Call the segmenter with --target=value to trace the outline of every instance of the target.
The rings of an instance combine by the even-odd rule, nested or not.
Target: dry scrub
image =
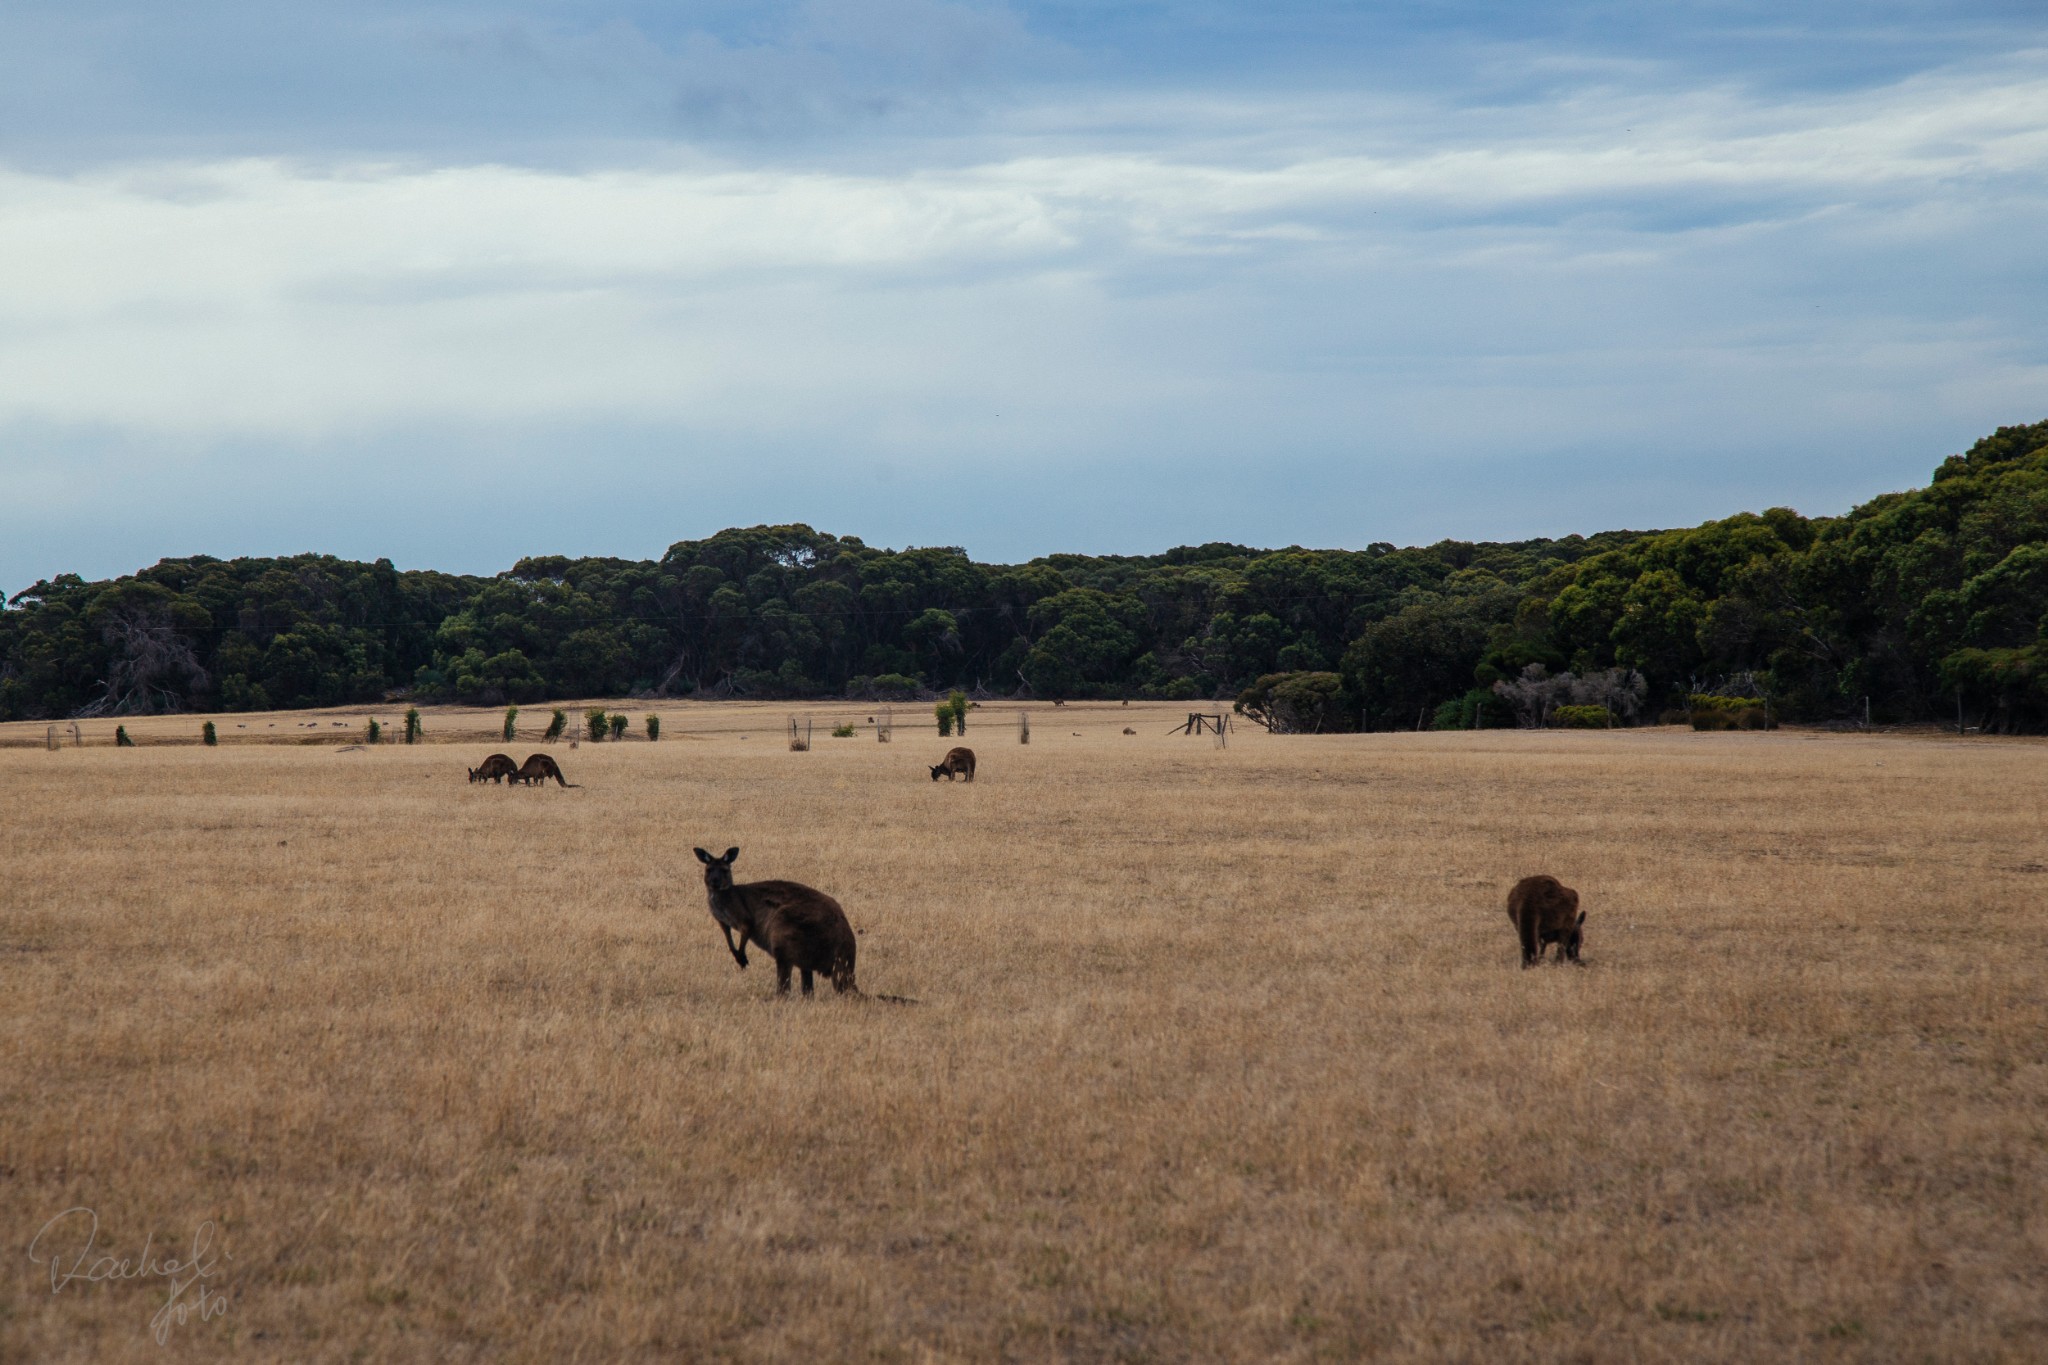
[[[231,1259],[208,1281],[227,1310],[168,1330],[175,1358],[285,1360],[2041,1359],[2048,1355],[2047,746],[1982,740],[1647,732],[1166,739],[1170,707],[1038,709],[1028,748],[1005,707],[974,712],[975,785],[930,781],[945,744],[921,727],[786,750],[782,708],[663,705],[663,741],[551,748],[580,790],[470,786],[463,769],[496,747],[496,713],[430,713],[427,745],[360,751],[258,744],[229,723],[218,751],[152,742],[197,734],[191,717],[128,723],[142,747],[40,750],[42,727],[6,727],[0,751],[0,1360],[162,1360],[147,1325],[167,1291],[155,1280],[50,1286],[27,1243],[67,1207],[97,1211],[103,1251],[180,1248],[211,1218]],[[693,848],[734,845],[742,878],[794,877],[836,895],[860,931],[860,982],[924,1005],[775,1001],[768,963],[739,973],[707,912]],[[1529,871],[1553,872],[1584,895],[1587,969],[1521,971],[1503,895]]]

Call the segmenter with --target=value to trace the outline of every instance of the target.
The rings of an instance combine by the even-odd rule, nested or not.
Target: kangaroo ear
[[[729,848],[724,856],[723,861],[729,864],[735,860],[739,854],[739,848],[735,846]]]
[[[1578,914],[1576,923],[1578,926],[1582,926],[1586,917],[1586,912],[1582,910]]]
[[[711,856],[704,848],[696,847],[694,852],[699,861],[708,865],[714,861]]]

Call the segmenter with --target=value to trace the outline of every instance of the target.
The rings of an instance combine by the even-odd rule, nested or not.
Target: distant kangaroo
[[[531,754],[519,769],[510,775],[510,781],[543,784],[551,777],[564,787],[575,787],[581,784],[568,784],[555,760],[550,755],[543,753]]]
[[[967,747],[955,747],[948,752],[940,764],[930,768],[931,777],[935,783],[943,774],[950,783],[957,773],[970,783],[974,780],[976,764],[974,752]]]
[[[1559,963],[1567,960],[1579,965],[1585,912],[1579,909],[1579,893],[1547,875],[1524,877],[1509,893],[1507,907],[1509,916],[1516,928],[1522,948],[1522,966],[1527,969],[1541,960],[1549,943],[1559,944]]]
[[[486,781],[501,782],[506,778],[514,775],[519,771],[518,766],[509,756],[502,753],[494,753],[486,758],[479,767],[469,769],[469,780],[473,783]]]
[[[770,953],[775,960],[779,994],[788,994],[792,969],[800,971],[802,994],[812,995],[814,972],[827,975],[838,992],[861,994],[855,982],[856,937],[836,899],[802,884],[780,880],[735,884],[730,870],[740,851],[736,846],[717,858],[701,847],[693,850],[705,867],[704,876],[710,910],[725,936],[729,950],[741,969],[747,968],[746,946],[750,941]]]

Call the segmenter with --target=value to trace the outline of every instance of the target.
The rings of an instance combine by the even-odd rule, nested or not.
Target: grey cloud
[[[1824,512],[1924,476],[1931,460],[2001,421],[2037,420],[2048,371],[2035,226],[2048,202],[2048,59],[2020,49],[2008,9],[1976,5],[1908,61],[1905,40],[1856,29],[1858,57],[1792,71],[1847,11],[1820,9],[1813,34],[1715,34],[1685,52],[1687,12],[1465,8],[1466,27],[1392,23],[1411,8],[1213,6],[960,5],[297,7],[216,4],[153,10],[23,4],[0,15],[0,157],[41,172],[0,181],[0,480],[0,583],[73,568],[105,573],[162,553],[324,548],[458,568],[502,567],[502,537],[408,520],[409,499],[464,498],[476,524],[550,524],[560,549],[639,554],[727,522],[802,519],[883,541],[961,541],[988,557],[1218,539],[1339,544],[1671,524],[1773,502]],[[636,497],[570,496],[561,469],[573,453],[578,481]],[[948,469],[944,504],[916,495],[935,466]],[[1897,18],[1904,34],[1942,28],[1931,10]]]

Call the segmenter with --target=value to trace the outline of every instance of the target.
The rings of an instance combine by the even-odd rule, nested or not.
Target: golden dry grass
[[[227,1309],[168,1331],[184,1358],[432,1360],[2035,1359],[2048,1357],[2047,745],[1993,740],[1636,732],[1167,739],[1171,707],[1037,709],[1029,748],[999,706],[974,716],[980,781],[932,784],[924,771],[944,750],[918,708],[899,708],[895,743],[826,737],[849,707],[819,707],[815,750],[786,750],[781,707],[664,706],[665,742],[554,748],[578,791],[470,787],[461,769],[494,748],[495,712],[431,714],[428,746],[360,752],[249,743],[151,748],[197,732],[191,717],[135,723],[141,749],[25,747],[0,749],[5,895],[0,954],[0,1360],[152,1360],[161,1282],[70,1283],[56,1294],[26,1246],[51,1216],[90,1206],[112,1254],[183,1246],[211,1218],[231,1259],[208,1280]],[[794,877],[833,892],[861,930],[861,983],[923,1004],[776,1001],[767,962],[738,973],[706,912],[692,845],[742,846],[741,877]],[[1588,967],[1519,971],[1505,888],[1538,869],[1582,890]],[[42,728],[14,726],[0,744],[40,745]]]

